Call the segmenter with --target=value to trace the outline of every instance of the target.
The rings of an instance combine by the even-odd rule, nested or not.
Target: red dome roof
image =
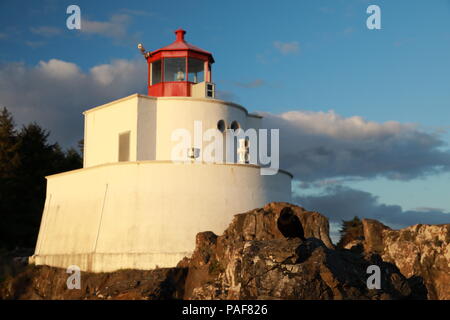
[[[186,42],[184,39],[184,35],[186,34],[186,31],[182,29],[179,29],[174,32],[176,35],[176,40],[171,44],[162,48],[156,50],[152,52],[151,53],[152,56],[157,53],[161,51],[174,51],[187,50],[194,51],[198,53],[203,54],[210,56],[211,62],[214,62],[214,60],[211,53],[198,47]]]

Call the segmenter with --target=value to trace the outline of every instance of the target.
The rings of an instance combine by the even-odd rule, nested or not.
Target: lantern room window
[[[186,81],[186,58],[165,58],[164,61],[164,81],[168,82],[177,81]]]
[[[202,60],[197,59],[193,58],[188,58],[188,73],[189,71],[188,77],[188,81],[195,83],[199,83],[204,81],[204,70],[205,62]]]
[[[184,36],[186,32],[181,29],[175,30],[176,39],[173,43],[169,45],[151,52],[146,52],[142,45],[138,45],[139,50],[143,53],[148,64],[148,95],[156,97],[175,96],[208,98],[214,98],[215,86],[212,82],[211,77],[211,64],[215,62],[211,53],[192,45],[185,41]]]
[[[151,65],[151,84],[153,85],[161,82],[162,81],[161,64],[161,60],[160,60],[153,62]]]

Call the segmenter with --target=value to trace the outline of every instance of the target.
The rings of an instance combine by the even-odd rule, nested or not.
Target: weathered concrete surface
[[[235,214],[259,207],[271,201],[289,201],[291,192],[291,176],[281,172],[272,176],[261,176],[259,166],[241,164],[174,163],[170,162],[147,161],[143,162],[124,162],[87,168],[48,177],[47,196],[36,249],[31,261],[38,265],[46,265],[63,268],[75,265],[88,272],[108,272],[124,269],[146,270],[158,267],[175,267],[179,260],[193,252],[195,235],[199,232],[210,230],[219,234],[225,230]]]

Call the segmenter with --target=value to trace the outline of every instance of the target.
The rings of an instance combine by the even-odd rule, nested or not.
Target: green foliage
[[[355,240],[363,240],[364,238],[363,228],[361,220],[356,216],[351,220],[343,220],[342,222],[342,226],[340,230],[341,237],[340,240],[337,245],[340,248],[342,248],[347,244]]]
[[[0,114],[0,247],[11,249],[17,247],[34,247],[36,240],[44,204],[46,183],[45,176],[82,167],[82,156],[74,149],[63,151],[57,143],[51,145],[48,141],[49,132],[34,123],[23,126],[20,130],[16,130],[12,116],[4,107]]]

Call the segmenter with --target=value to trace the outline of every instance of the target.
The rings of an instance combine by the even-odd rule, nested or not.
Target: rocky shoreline
[[[219,235],[206,231],[196,235],[196,248],[191,257],[183,259],[176,268],[149,270],[122,270],[110,273],[81,273],[81,289],[68,290],[66,283],[68,275],[64,269],[30,265],[13,277],[5,280],[0,285],[0,299],[196,299],[351,299],[389,300],[394,299],[429,299],[450,300],[450,224],[440,225],[416,225],[395,231],[377,221],[362,219],[364,237],[346,244],[344,248],[335,248],[329,236],[329,223],[325,216],[288,203],[269,203],[264,207],[236,215],[223,234]],[[284,237],[277,225],[280,211],[287,206],[298,219],[303,229],[305,239]],[[367,285],[367,268],[372,265],[379,266],[381,289],[369,289]]]

